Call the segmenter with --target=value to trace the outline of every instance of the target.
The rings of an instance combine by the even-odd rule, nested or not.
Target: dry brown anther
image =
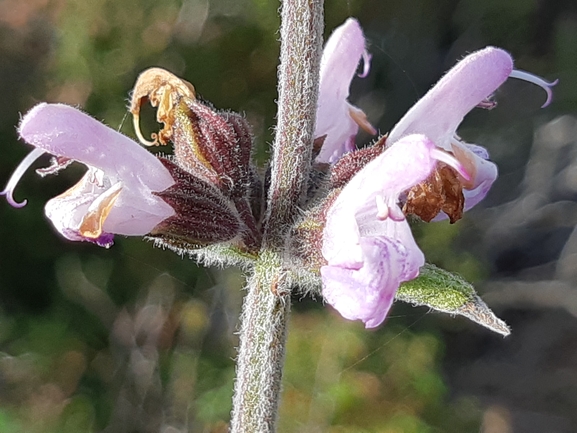
[[[174,120],[173,115],[173,110],[180,100],[183,98],[195,99],[195,90],[192,84],[161,68],[150,68],[140,74],[135,84],[132,94],[130,110],[133,116],[133,122],[135,131],[138,138],[141,143],[148,146],[161,144],[164,145],[171,139]],[[141,132],[139,123],[140,107],[148,100],[153,107],[158,107],[156,117],[157,121],[165,126],[157,133],[150,134],[154,141],[145,140]]]
[[[436,168],[426,180],[416,185],[407,192],[407,199],[403,209],[404,214],[413,214],[419,216],[423,221],[430,222],[434,218],[442,211],[448,216],[451,223],[455,222],[462,218],[464,204],[463,185],[456,172],[449,166],[441,162],[439,162]]]

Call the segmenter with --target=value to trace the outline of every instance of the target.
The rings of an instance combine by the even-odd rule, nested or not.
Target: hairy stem
[[[286,338],[288,314],[290,307],[290,298],[280,281],[278,256],[274,253],[264,253],[248,283],[248,292],[244,300],[243,309],[241,318],[240,341],[231,427],[232,433],[267,432],[274,432],[279,404]]]
[[[265,230],[265,245],[278,247],[282,244],[283,234],[296,215],[296,207],[304,196],[311,164],[312,146],[318,96],[320,59],[322,52],[323,0],[284,0],[282,4],[281,23],[281,47],[279,73],[279,83],[278,120],[271,164],[271,183],[269,191]]]
[[[298,213],[298,206],[305,193],[311,164],[313,137],[317,105],[323,22],[323,0],[282,0],[281,25],[281,54],[279,70],[279,80],[278,121],[271,165],[271,181],[267,202],[267,214],[265,218],[263,247],[248,283],[241,319],[240,340],[231,425],[231,433],[273,433],[275,429],[280,396],[290,302],[289,289],[286,285],[282,265],[282,249],[286,232]]]

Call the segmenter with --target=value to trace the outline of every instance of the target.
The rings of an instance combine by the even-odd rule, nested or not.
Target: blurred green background
[[[279,432],[496,433],[577,432],[577,168],[577,4],[570,0],[341,0],[326,1],[326,36],[349,16],[356,16],[364,28],[373,57],[370,75],[353,83],[351,101],[365,110],[371,122],[385,133],[434,82],[464,54],[491,44],[512,52],[518,67],[559,81],[552,106],[540,111],[545,96],[540,89],[522,82],[508,82],[497,92],[498,107],[491,112],[477,110],[468,117],[459,132],[466,140],[487,146],[502,174],[486,201],[453,227],[447,223],[415,224],[415,234],[430,261],[473,280],[490,306],[513,326],[513,335],[505,340],[467,321],[396,303],[387,322],[376,331],[366,331],[360,323],[347,322],[317,301],[295,295],[289,338]],[[1,433],[156,432],[226,432],[231,405],[237,322],[244,280],[238,270],[207,270],[171,252],[156,249],[140,239],[117,239],[111,250],[64,241],[43,217],[43,203],[77,181],[83,167],[72,167],[56,176],[41,179],[30,171],[16,190],[16,200],[29,199],[24,210],[0,202],[0,429]],[[274,124],[278,49],[278,2],[261,0],[0,0],[0,182],[4,182],[29,149],[16,138],[19,116],[40,101],[73,103],[130,136],[135,136],[126,117],[128,95],[139,72],[150,66],[162,66],[193,83],[199,94],[219,108],[243,112],[253,127],[261,166],[266,160]],[[360,135],[359,145],[372,138]]]

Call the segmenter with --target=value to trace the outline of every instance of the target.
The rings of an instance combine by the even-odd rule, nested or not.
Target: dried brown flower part
[[[174,219],[162,227],[164,235],[179,236],[191,244],[210,244],[239,235],[239,247],[257,250],[261,239],[258,225],[263,204],[255,201],[263,198],[260,180],[251,160],[253,144],[253,137],[249,126],[243,116],[234,112],[217,110],[210,104],[195,97],[194,87],[189,83],[162,69],[153,68],[143,72],[138,78],[133,92],[131,106],[135,128],[140,141],[147,145],[167,144],[170,140],[174,150],[172,162],[194,179],[194,185],[207,184],[217,192],[218,200],[226,200],[234,212],[234,219],[223,221],[209,215],[212,211],[216,216],[220,211],[205,204],[193,187],[180,182],[192,197],[185,207],[208,210],[207,219],[221,225],[220,231],[199,223],[195,227],[203,229],[198,233],[180,220]],[[157,110],[157,121],[164,124],[164,128],[152,136],[154,141],[150,142],[143,138],[138,126],[140,108],[148,100]],[[173,191],[171,196],[164,194],[162,198],[176,208],[187,196]],[[177,211],[178,216],[185,213],[184,208]],[[202,230],[207,232],[204,240]],[[243,226],[240,230],[236,225]],[[227,214],[226,209],[221,212]]]
[[[349,106],[349,115],[358,126],[366,132],[371,135],[376,135],[377,131],[369,121],[368,122],[367,115],[360,108],[350,105]]]
[[[135,84],[132,94],[130,110],[133,116],[133,120],[134,128],[138,138],[141,143],[148,146],[161,144],[165,146],[171,138],[172,134],[174,119],[174,109],[183,97],[192,100],[196,99],[195,90],[192,84],[161,68],[150,68],[140,74]],[[139,122],[140,116],[140,107],[148,101],[153,107],[157,107],[157,112],[156,117],[158,122],[164,125],[163,129],[157,134],[152,134],[153,141],[149,141],[144,138],[141,132]]]
[[[446,164],[439,162],[437,167],[425,181],[416,185],[407,192],[407,199],[402,211],[406,214],[413,214],[418,216],[424,221],[429,222],[438,215],[441,211],[448,215],[451,224],[462,218],[464,205],[463,184],[456,172]]]

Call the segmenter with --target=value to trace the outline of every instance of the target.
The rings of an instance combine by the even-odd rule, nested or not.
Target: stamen
[[[10,178],[4,190],[0,192],[0,195],[6,196],[6,199],[11,206],[18,208],[24,207],[28,201],[26,199],[20,203],[16,202],[13,197],[13,193],[16,186],[20,180],[23,175],[27,170],[39,157],[45,153],[45,151],[39,148],[35,148],[23,159],[14,172]]]
[[[104,182],[105,178],[105,174],[102,170],[92,167],[89,168],[90,176],[90,182],[99,188],[103,188],[105,186]]]
[[[365,49],[362,54],[363,64],[363,72],[357,75],[361,78],[365,78],[368,74],[370,69],[370,65],[372,57],[372,55],[368,53],[369,52]]]
[[[349,114],[355,123],[366,132],[372,135],[377,135],[377,130],[368,122],[366,114],[359,108],[353,106],[349,104]]]
[[[461,147],[466,145],[467,149],[476,155],[483,159],[488,160],[489,156],[488,150],[483,147],[475,144],[470,143],[466,143],[459,137],[456,134],[451,141],[451,145],[453,149],[453,153],[455,150],[455,146]]]
[[[36,169],[36,173],[42,177],[49,175],[57,174],[59,171],[64,169],[70,165],[74,160],[65,157],[58,156],[51,158],[51,163],[49,167],[42,168]]]
[[[470,181],[472,176],[468,173],[465,169],[464,165],[455,158],[449,154],[438,148],[436,148],[431,150],[431,157],[448,165],[455,169],[465,180]]]
[[[83,217],[79,229],[79,233],[83,236],[90,239],[98,239],[102,234],[102,228],[119,195],[122,191],[123,185],[120,181],[98,197],[89,207],[86,213]]]
[[[404,220],[405,219],[405,215],[400,207],[395,203],[391,205],[389,205],[389,218],[394,221],[399,222]]]
[[[375,198],[377,209],[377,218],[380,220],[384,220],[388,218],[389,214],[389,208],[385,202],[383,196],[379,194]]]
[[[542,108],[546,107],[551,103],[552,99],[552,92],[551,87],[555,86],[558,82],[558,79],[553,82],[547,82],[542,78],[538,76],[525,71],[519,70],[513,70],[509,76],[511,78],[519,79],[530,82],[544,89],[547,95],[547,98],[545,102],[541,107]]]
[[[483,108],[481,109],[491,110],[493,109],[497,106],[497,102],[489,98],[487,98],[483,100],[478,104],[477,103],[477,108]]]

